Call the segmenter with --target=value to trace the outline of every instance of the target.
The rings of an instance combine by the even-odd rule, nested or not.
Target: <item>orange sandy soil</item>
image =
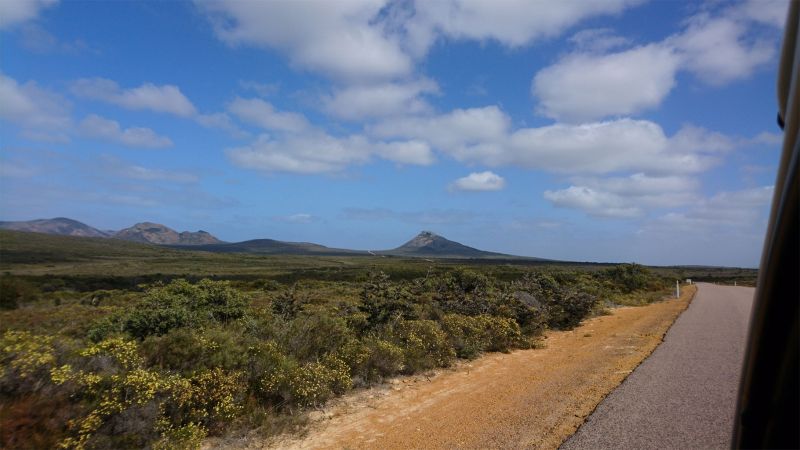
[[[682,298],[639,307],[614,308],[613,314],[589,319],[573,331],[548,332],[543,349],[521,350],[506,354],[493,353],[434,375],[399,378],[379,387],[357,391],[330,403],[325,409],[311,413],[311,423],[303,436],[281,436],[272,439],[208,440],[204,448],[267,448],[401,449],[424,448],[516,448],[555,449],[578,428],[599,403],[658,346],[671,324],[688,305],[695,292],[695,286],[684,289]]]

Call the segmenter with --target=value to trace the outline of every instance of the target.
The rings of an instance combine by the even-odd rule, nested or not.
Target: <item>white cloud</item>
[[[56,5],[59,0],[2,0],[0,3],[0,29],[5,29],[10,27],[36,18],[43,9]]]
[[[285,2],[250,2],[221,0],[196,3],[209,15],[217,37],[230,44],[252,44],[280,50],[287,53],[292,64],[297,67],[320,71],[336,78],[349,80],[380,79],[405,75],[411,72],[412,61],[401,49],[397,40],[384,31],[377,17],[386,4],[381,0],[317,1]]]
[[[470,145],[500,142],[508,135],[511,124],[510,118],[496,106],[488,106],[482,108],[456,109],[448,113],[439,115],[398,118],[384,121],[368,128],[373,134],[385,137],[400,137],[421,139],[427,141],[438,150],[453,154],[458,153],[460,149]]]
[[[539,111],[543,114],[554,119],[572,122],[594,120],[608,116],[634,114],[658,106],[675,85],[675,76],[680,60],[672,49],[659,45],[648,45],[617,53],[601,55],[581,53],[572,54],[537,73],[532,81],[532,92],[540,101]]]
[[[210,114],[199,114],[195,117],[195,121],[205,127],[219,129],[228,132],[233,137],[239,139],[250,137],[250,133],[242,130],[236,125],[227,113],[214,113]]]
[[[528,44],[534,40],[558,35],[568,28],[587,18],[600,15],[618,14],[628,7],[641,2],[637,0],[612,0],[602,1],[562,0],[554,2],[541,2],[534,4],[525,0],[511,0],[500,2],[489,2],[473,0],[443,0],[439,1],[417,1],[414,5],[415,13],[405,25],[408,35],[408,45],[416,55],[423,55],[439,36],[456,40],[493,40],[511,47],[516,47]]]
[[[723,85],[736,80],[748,77],[755,69],[772,60],[776,53],[776,39],[754,39],[748,36],[748,25],[729,16],[713,17],[706,15],[700,15],[692,18],[686,31],[667,40],[668,44],[674,46],[682,56],[684,67],[710,85]]]
[[[733,11],[751,20],[778,28],[784,28],[787,16],[788,8],[790,0],[746,0]]]
[[[267,130],[272,130],[292,132],[300,132],[308,129],[311,126],[302,114],[290,112],[279,112],[269,103],[261,99],[256,98],[248,99],[238,97],[227,106],[228,111],[235,115],[245,122],[255,125]]]
[[[192,103],[180,90],[176,85],[155,85],[151,83],[146,83],[134,88],[123,89],[114,81],[102,78],[90,78],[75,81],[71,86],[71,90],[76,96],[112,103],[127,109],[138,110],[149,110],[157,112],[173,114],[182,117],[194,117],[197,113],[196,108]]]
[[[412,74],[414,59],[423,57],[438,38],[457,40],[493,40],[510,47],[519,47],[541,38],[556,36],[568,28],[589,17],[621,13],[627,7],[637,4],[642,0],[564,0],[533,5],[526,0],[512,0],[500,2],[486,2],[470,0],[451,0],[406,2],[383,0],[372,0],[277,2],[245,2],[233,0],[196,1],[209,18],[217,36],[231,45],[250,44],[279,50],[286,53],[294,66],[321,72],[338,80],[354,81],[395,79]]]
[[[721,233],[726,233],[758,230],[763,233],[767,212],[772,198],[773,186],[764,186],[737,191],[721,192],[709,198],[701,200],[692,205],[687,211],[668,213],[646,225],[646,231],[657,231],[707,233],[711,230],[715,230]]]
[[[129,164],[112,156],[104,155],[100,157],[100,166],[106,175],[113,174],[113,176],[128,179],[146,181],[163,181],[179,183],[196,183],[199,179],[196,175],[188,173],[149,168],[137,165]]]
[[[39,87],[35,82],[31,81],[21,84],[0,72],[0,118],[20,126],[23,134],[27,137],[37,139],[51,141],[65,141],[69,139],[68,134],[72,126],[72,122],[69,111],[69,104],[60,96]]]
[[[281,139],[275,139],[266,135],[262,135],[254,142],[247,146],[228,149],[226,153],[233,163],[241,167],[268,172],[289,172],[305,174],[332,172],[340,171],[349,165],[365,163],[369,158],[370,154],[366,139],[359,136],[354,136],[343,138],[336,138],[323,133],[303,135],[291,135]]]
[[[710,167],[716,160],[715,152],[719,150],[717,139],[705,139],[709,132],[679,133],[673,138],[667,137],[659,125],[649,121],[625,119],[576,125],[557,124],[535,128],[511,129],[510,118],[495,106],[460,110],[437,116],[391,119],[368,128],[374,136],[424,140],[434,148],[464,162],[481,164],[493,167],[509,165],[567,173],[608,173],[618,171],[643,171],[658,173],[698,172]]]
[[[766,1],[764,11],[757,10],[759,2],[746,3],[723,9],[714,14],[704,12],[691,17],[683,30],[659,42],[614,52],[607,51],[626,42],[605,29],[578,32],[572,39],[578,45],[578,51],[566,54],[552,65],[541,70],[533,77],[531,92],[539,101],[537,111],[545,116],[564,121],[577,122],[596,120],[611,116],[634,115],[659,106],[676,85],[676,73],[688,70],[708,85],[719,86],[745,78],[774,58],[779,35],[775,30],[754,30],[754,22],[776,25],[778,15],[785,14],[785,3]],[[595,43],[592,38],[598,38],[601,42]]]
[[[498,191],[503,189],[506,183],[504,178],[490,171],[485,171],[483,172],[474,172],[453,182],[449,187],[450,190],[467,191]]]
[[[80,131],[83,135],[94,138],[99,138],[120,143],[130,147],[159,148],[169,147],[173,145],[172,141],[167,137],[159,135],[151,129],[140,127],[134,127],[122,129],[119,123],[113,120],[107,119],[94,114],[90,114],[82,120],[79,126]]]
[[[693,178],[684,176],[650,176],[643,173],[637,173],[627,177],[593,178],[579,177],[571,179],[575,184],[565,189],[544,191],[544,198],[556,206],[580,210],[591,216],[631,218],[644,215],[649,209],[675,207],[686,205],[697,199],[696,191],[698,184]]]
[[[308,224],[313,222],[317,220],[315,216],[305,213],[299,213],[290,215],[286,216],[278,216],[273,219],[278,221],[291,223],[298,224]]]
[[[264,134],[248,146],[227,149],[226,153],[231,161],[240,167],[267,172],[286,172],[308,174],[338,172],[353,164],[364,164],[374,156],[402,164],[430,165],[435,159],[427,143],[416,141],[395,141],[391,142],[371,141],[362,135],[353,135],[342,137],[336,137],[319,130],[311,130],[303,134],[288,134],[275,137]]]
[[[416,114],[427,111],[431,108],[423,99],[419,98],[421,94],[434,94],[440,92],[437,84],[431,80],[424,79],[415,81],[401,83],[389,82],[349,86],[335,91],[332,96],[324,97],[324,108],[330,114],[336,117],[349,120],[358,120],[366,118],[389,116],[404,114]]]
[[[578,32],[568,39],[575,45],[578,50],[585,52],[604,52],[614,48],[627,46],[632,43],[630,39],[617,35],[611,28],[595,28],[591,29],[585,29]]]
[[[262,83],[254,81],[246,80],[240,80],[239,83],[240,87],[246,90],[253,91],[258,95],[262,97],[268,97],[277,94],[280,90],[280,83],[276,82],[272,83]]]
[[[544,192],[544,198],[548,200],[556,206],[583,210],[590,215],[621,218],[639,217],[643,212],[638,208],[626,205],[624,200],[620,196],[604,192],[597,191],[588,187],[574,186],[570,186],[569,188],[557,191],[552,191],[548,190]]]
[[[426,166],[434,163],[436,159],[434,154],[429,145],[425,142],[417,140],[411,140],[409,141],[379,142],[372,143],[373,151],[379,156],[385,159],[401,164],[409,164]]]

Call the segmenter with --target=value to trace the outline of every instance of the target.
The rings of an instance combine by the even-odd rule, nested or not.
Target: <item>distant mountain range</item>
[[[423,231],[401,246],[391,250],[369,251],[332,248],[313,243],[303,242],[288,242],[269,239],[257,239],[234,243],[227,243],[202,230],[195,232],[179,232],[160,224],[148,222],[142,222],[119,231],[102,231],[77,221],[65,218],[56,218],[17,222],[0,222],[0,229],[83,237],[100,237],[193,250],[223,253],[239,253],[281,255],[356,256],[387,256],[458,259],[515,259],[540,260],[540,258],[522,257],[480,250],[447,239],[429,231]]]
[[[62,235],[84,237],[109,237],[108,233],[104,232],[80,222],[71,219],[59,217],[60,218],[13,222],[6,222],[0,221],[0,229],[4,229],[58,235]]]
[[[103,231],[75,220],[61,217],[60,218],[13,222],[0,222],[0,229],[60,235],[83,237],[101,237],[125,240],[135,242],[162,245],[192,246],[197,245],[218,244],[223,242],[207,232],[201,230],[196,232],[178,232],[163,225],[149,222],[139,223],[119,231]]]

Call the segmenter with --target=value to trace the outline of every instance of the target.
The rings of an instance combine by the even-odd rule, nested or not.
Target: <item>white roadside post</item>
[[[680,296],[680,287],[679,280],[676,280],[676,298],[679,298]]]

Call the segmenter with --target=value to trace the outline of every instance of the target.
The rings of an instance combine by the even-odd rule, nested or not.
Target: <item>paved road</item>
[[[580,449],[730,449],[736,400],[754,289],[698,283],[699,290],[689,308],[681,315],[667,334],[663,343],[614,391],[603,401],[577,432],[561,448],[565,450]]]

